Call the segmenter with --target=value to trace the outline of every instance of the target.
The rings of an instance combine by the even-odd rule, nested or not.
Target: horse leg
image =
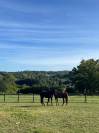
[[[57,107],[58,100],[59,99],[55,97],[56,105]]]
[[[57,99],[57,104],[59,107],[58,97]]]
[[[58,97],[56,100],[56,103],[59,107]]]
[[[44,105],[45,107],[44,101],[44,97],[41,96],[41,101],[42,107]]]
[[[64,104],[64,96],[63,98],[63,106]]]
[[[50,98],[48,98],[47,105],[47,107],[50,100]]]
[[[66,106],[68,103],[68,95],[66,98]]]
[[[44,96],[43,99],[43,106],[45,106],[44,100]]]
[[[51,105],[53,105],[52,101],[53,99],[51,96]]]

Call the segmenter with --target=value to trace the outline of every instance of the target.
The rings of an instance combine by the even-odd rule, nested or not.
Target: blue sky
[[[51,70],[55,71],[60,70],[71,70],[73,67],[78,65],[82,59],[96,58],[95,59],[99,58],[99,0],[1,0],[0,3],[0,71],[10,71],[33,70]]]

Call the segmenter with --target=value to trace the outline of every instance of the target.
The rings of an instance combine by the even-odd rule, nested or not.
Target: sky
[[[97,59],[99,58],[99,0],[0,0],[0,71],[22,71],[26,70],[39,71],[48,71],[67,70],[71,70],[79,64],[82,59],[88,59],[92,58]]]

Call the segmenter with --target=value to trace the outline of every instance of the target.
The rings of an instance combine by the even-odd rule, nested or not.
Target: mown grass
[[[84,103],[84,101],[83,97],[76,96],[78,97],[70,97],[70,103],[66,106],[62,106],[60,102],[60,105],[56,107],[55,102],[53,106],[41,106],[41,104],[39,103],[14,103],[0,103],[0,133],[98,133],[99,131],[99,97],[89,97],[88,102],[89,103]],[[81,97],[80,101],[77,100]],[[39,102],[39,97],[37,97],[37,98]]]

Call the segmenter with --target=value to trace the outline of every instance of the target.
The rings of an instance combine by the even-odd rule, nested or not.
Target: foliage
[[[62,89],[64,86],[65,84],[66,86],[66,81],[68,77],[69,72],[67,71],[52,72],[34,71],[24,71],[22,72],[8,72],[10,73],[4,72],[0,72],[0,92],[3,93],[15,93],[19,90],[23,90],[23,93],[30,93],[32,91],[36,92],[34,93],[39,93],[40,90],[44,88],[48,89],[49,88],[55,88],[59,89],[58,88]]]
[[[65,87],[63,86],[67,86],[68,92],[71,93],[84,93],[84,90],[87,89],[87,93],[90,94],[99,94],[99,60],[90,59],[88,60],[82,60],[80,64],[80,65],[75,68],[72,69],[72,71],[59,71],[55,72],[49,71],[50,72],[40,71],[32,71],[14,72],[8,72],[10,73],[4,72],[0,72],[0,93],[17,93],[18,89],[19,90],[24,93],[33,93],[33,92],[37,94],[43,89],[47,89],[52,88],[61,90]]]
[[[72,82],[72,84],[76,85],[75,86],[75,90],[81,93],[85,93],[84,92],[85,87],[87,89],[87,93],[91,94],[95,94],[99,92],[99,60],[90,59],[88,60],[82,60],[79,66],[76,67],[78,68],[73,68],[72,72],[70,74],[70,78]]]

